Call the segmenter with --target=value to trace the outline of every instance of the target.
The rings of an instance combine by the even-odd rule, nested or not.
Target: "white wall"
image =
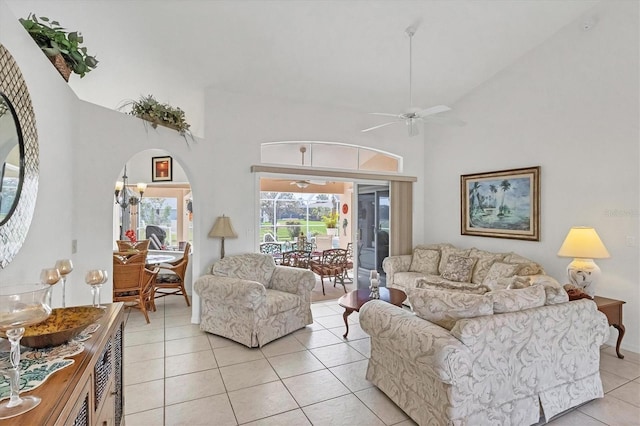
[[[432,127],[425,154],[427,184],[425,202],[425,241],[448,241],[460,246],[500,251],[515,251],[541,262],[549,274],[565,284],[565,269],[571,259],[557,257],[557,252],[571,226],[579,225],[594,226],[611,254],[611,259],[596,260],[603,272],[597,294],[624,300],[624,320],[627,330],[622,346],[636,352],[640,352],[639,220],[640,216],[639,183],[639,35],[637,2],[605,2],[594,9],[598,23],[589,31],[584,31],[579,22],[573,23],[468,95],[455,106],[456,114],[468,123],[464,128],[452,130]],[[460,235],[459,178],[463,174],[507,169],[541,165],[541,241],[535,242],[464,236]],[[632,247],[626,245],[626,236],[636,238]],[[617,331],[612,328],[612,337],[617,339]]]
[[[194,254],[192,258],[193,276],[198,277],[219,256],[220,242],[206,237],[216,217],[224,213],[232,217],[240,238],[227,241],[227,252],[231,254],[255,250],[257,243],[257,180],[249,171],[251,165],[260,163],[260,144],[267,141],[304,140],[344,142],[374,147],[405,156],[405,174],[418,176],[417,205],[422,205],[423,148],[424,138],[408,138],[402,125],[363,135],[359,130],[372,125],[372,118],[366,114],[271,99],[232,94],[211,89],[206,95],[206,124],[207,140],[198,139],[188,145],[175,131],[163,128],[150,129],[138,118],[78,100],[1,0],[0,1],[0,41],[8,47],[22,68],[33,100],[40,141],[41,167],[39,192],[33,222],[25,245],[14,261],[0,273],[0,283],[37,281],[41,268],[53,265],[57,258],[71,258],[76,266],[67,283],[67,305],[90,304],[90,292],[83,279],[86,270],[97,267],[111,269],[113,229],[113,187],[125,162],[138,153],[150,149],[164,150],[181,164],[192,187],[194,199]],[[57,285],[54,292],[54,306],[60,306],[61,289]],[[112,287],[108,284],[103,287],[103,300],[108,300]],[[423,234],[422,224],[419,220],[414,227],[416,237]],[[77,240],[77,253],[71,254],[71,240]],[[197,299],[194,304],[194,319],[199,318]]]
[[[40,158],[39,189],[33,219],[25,242],[15,259],[4,269],[0,269],[0,285],[38,282],[41,268],[52,267],[57,259],[71,257],[72,212],[74,208],[74,199],[72,179],[73,171],[73,159],[72,150],[74,123],[77,119],[76,98],[74,94],[26,32],[4,2],[0,0],[0,41],[13,56],[20,68],[26,83],[33,105],[39,142]],[[54,304],[59,304],[61,300],[60,286],[56,286],[53,297]]]

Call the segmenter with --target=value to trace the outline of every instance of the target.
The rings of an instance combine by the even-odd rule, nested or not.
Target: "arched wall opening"
[[[159,149],[148,149],[135,154],[128,159],[115,179],[114,184],[117,193],[113,206],[113,249],[117,249],[116,240],[150,240],[149,257],[155,256],[164,259],[176,260],[181,259],[188,242],[193,247],[194,224],[193,195],[189,177],[179,161],[167,151]],[[188,264],[185,280],[185,285],[188,295],[192,294],[192,265]]]

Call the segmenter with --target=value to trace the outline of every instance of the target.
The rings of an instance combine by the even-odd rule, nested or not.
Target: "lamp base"
[[[596,284],[600,278],[601,272],[600,268],[595,263],[592,259],[576,258],[567,266],[567,274],[570,282],[581,289],[587,294],[592,297],[595,296],[595,292]]]

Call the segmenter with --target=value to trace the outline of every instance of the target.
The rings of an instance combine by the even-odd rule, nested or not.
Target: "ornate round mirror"
[[[24,150],[18,120],[13,107],[4,94],[0,92],[0,226],[4,225],[12,215],[19,199],[22,186],[24,168],[22,166],[22,162],[24,155]]]
[[[0,268],[7,266],[19,251],[26,237],[33,215],[38,185],[39,153],[34,113],[29,94],[21,72],[16,62],[4,46],[0,44]]]

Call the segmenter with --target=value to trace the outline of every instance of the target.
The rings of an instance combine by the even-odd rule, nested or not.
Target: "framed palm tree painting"
[[[461,234],[479,236],[539,241],[540,237],[540,218],[539,214],[540,194],[540,167],[533,167],[463,175],[461,177]]]

